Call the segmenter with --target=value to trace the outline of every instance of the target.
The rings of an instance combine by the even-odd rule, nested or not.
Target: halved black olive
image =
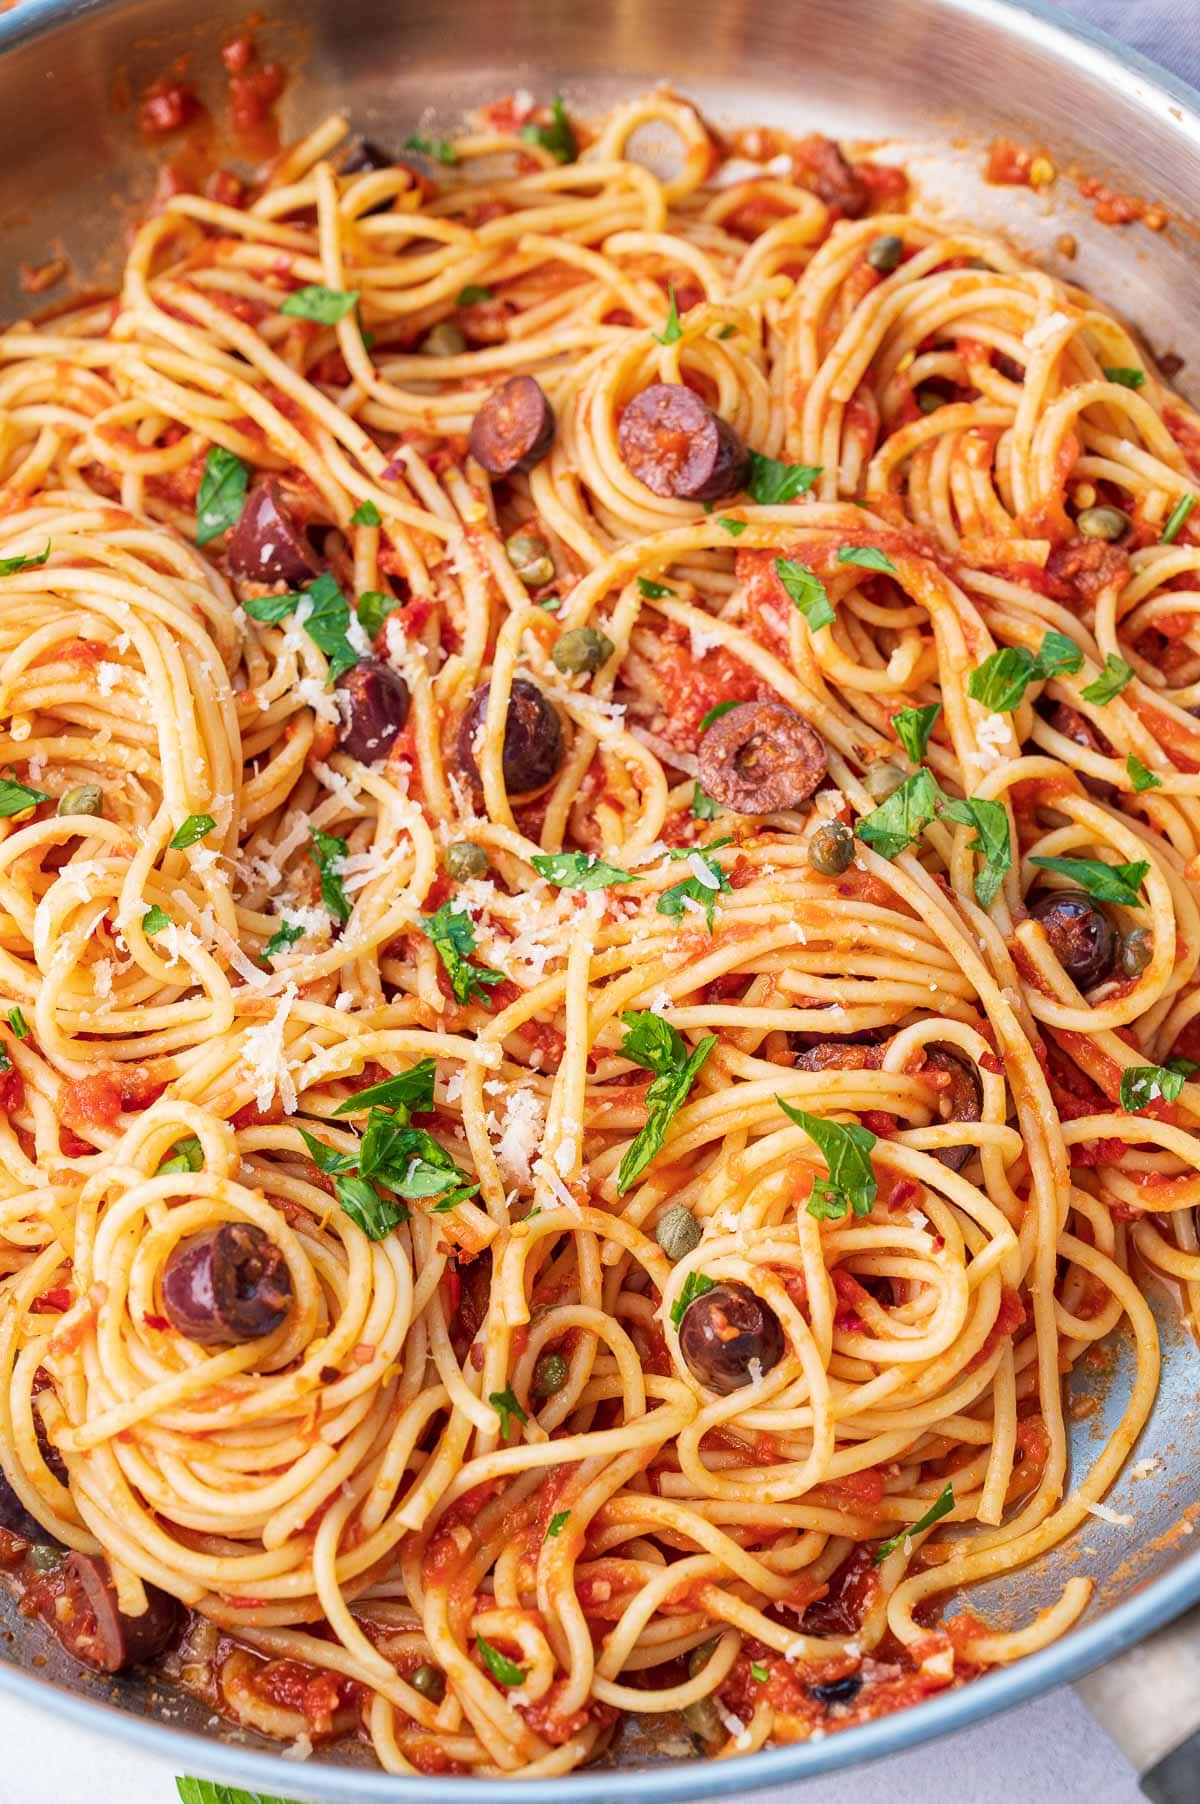
[[[234,1345],[271,1335],[282,1323],[292,1303],[292,1281],[285,1259],[266,1233],[255,1224],[234,1221],[181,1242],[170,1255],[162,1276],[163,1309],[177,1331],[201,1345]]]
[[[938,1089],[939,1101],[946,1106],[943,1120],[978,1121],[982,1117],[982,1088],[977,1069],[972,1062],[959,1053],[939,1043],[925,1047],[926,1067],[931,1067],[949,1076],[949,1085]],[[960,1171],[975,1149],[969,1144],[934,1149],[931,1155],[953,1171]]]
[[[1118,950],[1117,934],[1107,914],[1084,891],[1067,889],[1042,894],[1029,905],[1029,914],[1040,922],[1051,947],[1066,973],[1081,990],[1090,989],[1110,975],[1115,964]]]
[[[824,1683],[809,1684],[806,1688],[813,1699],[826,1706],[848,1702],[857,1695],[863,1684],[862,1675],[855,1673]]]
[[[694,1378],[709,1389],[723,1396],[750,1384],[777,1365],[786,1350],[783,1329],[776,1315],[748,1286],[735,1282],[721,1282],[693,1300],[684,1313],[679,1328],[679,1349]]]
[[[512,376],[490,395],[473,419],[469,435],[469,445],[472,456],[490,474],[502,477],[528,471],[548,453],[555,435],[555,416],[544,391],[531,375]]]
[[[506,717],[502,755],[502,771],[505,785],[510,794],[525,794],[544,787],[557,775],[564,757],[562,726],[557,711],[535,684],[521,678],[512,682]],[[457,736],[458,762],[478,793],[481,786],[474,745],[486,713],[490,683],[477,688],[464,715]]]
[[[145,1663],[163,1651],[180,1626],[180,1609],[177,1600],[157,1587],[146,1583],[147,1610],[137,1617],[121,1612],[106,1560],[74,1551],[66,1561],[61,1594],[56,1597],[54,1611],[45,1613],[48,1626],[76,1660],[96,1670],[114,1674],[131,1665]]]
[[[797,807],[813,794],[827,773],[827,758],[824,744],[813,728],[798,714],[783,703],[765,700],[742,703],[718,717],[702,736],[698,754],[700,780],[705,793],[720,804],[742,814],[766,814]]]
[[[377,659],[363,659],[340,676],[336,685],[343,718],[340,747],[351,756],[365,763],[372,763],[387,753],[406,723],[410,705],[409,690],[404,678],[387,664]]]
[[[316,560],[302,530],[297,524],[284,500],[278,482],[268,477],[252,489],[229,541],[228,559],[230,571],[236,578],[256,582],[272,583],[283,582],[296,589],[312,580],[317,573]]]

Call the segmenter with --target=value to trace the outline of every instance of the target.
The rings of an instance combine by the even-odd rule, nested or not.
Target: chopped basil
[[[931,1527],[953,1509],[955,1501],[952,1485],[948,1482],[935,1502],[918,1520],[884,1543],[877,1549],[873,1557],[873,1564],[878,1565],[899,1546],[911,1537]]]
[[[1121,1074],[1119,1095],[1121,1109],[1134,1114],[1158,1099],[1172,1103],[1180,1096],[1185,1080],[1185,1073],[1165,1067],[1151,1065],[1126,1068]]]
[[[401,1115],[384,1108],[372,1108],[359,1150],[359,1173],[364,1179],[380,1184],[409,1201],[439,1198],[432,1212],[447,1213],[478,1192],[479,1185],[469,1179],[435,1138],[425,1130],[408,1125],[407,1107]]]
[[[1195,505],[1195,495],[1188,494],[1183,496],[1172,510],[1162,534],[1160,542],[1166,544],[1173,543],[1187,520]]]
[[[971,675],[968,682],[968,695],[996,714],[1010,711],[1019,705],[1030,682],[1048,679],[1052,675],[1077,672],[1083,665],[1083,653],[1073,639],[1056,631],[1047,631],[1036,655],[1024,646],[1005,647],[988,657]]]
[[[453,141],[443,138],[430,138],[417,133],[412,133],[405,139],[403,148],[416,151],[448,166],[456,164],[458,160],[458,154]]]
[[[669,299],[669,307],[666,325],[662,334],[651,334],[655,340],[665,346],[676,342],[682,337],[682,332],[676,299],[674,281],[668,283]]]
[[[700,734],[705,733],[714,722],[725,714],[741,704],[735,700],[725,700],[713,706],[701,719],[698,730]]]
[[[373,1107],[406,1110],[414,1113],[427,1112],[433,1108],[436,1061],[432,1058],[424,1058],[405,1071],[367,1087],[346,1099],[332,1111],[335,1116],[354,1114]]]
[[[805,1131],[825,1157],[829,1177],[814,1180],[806,1211],[818,1219],[841,1219],[851,1210],[856,1217],[870,1215],[877,1193],[877,1183],[869,1155],[876,1143],[876,1136],[859,1123],[840,1124],[792,1107],[776,1094],[776,1101],[787,1116]]]
[[[775,505],[782,504],[808,493],[822,472],[822,467],[793,464],[767,457],[751,451],[746,489],[754,501],[762,505]]]
[[[1099,860],[1049,857],[1031,857],[1032,864],[1063,876],[1094,898],[1134,907],[1143,906],[1138,888],[1151,868],[1148,861],[1125,864],[1109,864]]]
[[[775,570],[785,591],[806,619],[811,630],[815,631],[831,623],[835,616],[823,584],[809,567],[793,559],[775,558]]]
[[[1134,754],[1130,753],[1127,758],[1126,769],[1135,793],[1142,793],[1148,790],[1162,787],[1162,779],[1153,774]]]
[[[923,767],[900,785],[887,800],[860,821],[856,830],[858,837],[884,858],[890,860],[919,838],[935,817],[938,789],[932,773]]]
[[[1140,389],[1146,381],[1145,373],[1141,368],[1123,367],[1104,367],[1104,375],[1109,381],[1130,389]]]
[[[1083,699],[1098,705],[1103,705],[1118,695],[1134,677],[1135,671],[1127,662],[1115,654],[1109,653],[1106,657],[1104,668],[1099,675],[1080,692]]]
[[[511,1423],[513,1418],[522,1423],[527,1423],[529,1418],[509,1386],[502,1391],[489,1394],[488,1400],[500,1418],[502,1438],[506,1441],[510,1438]]]
[[[346,895],[340,873],[349,852],[346,839],[315,829],[310,829],[310,838],[307,850],[320,872],[320,890],[322,901],[331,914],[344,925],[350,918],[352,906]]]
[[[243,510],[249,478],[248,467],[240,458],[222,446],[213,445],[207,455],[198,494],[195,542],[200,548],[237,524]]]
[[[333,324],[340,320],[357,305],[360,297],[359,291],[341,291],[318,284],[310,284],[290,294],[278,308],[281,314],[323,324]]]
[[[0,559],[0,575],[14,574],[25,570],[37,568],[45,565],[50,555],[51,543],[49,538],[42,552],[35,554],[19,554]]]
[[[378,635],[388,615],[401,605],[393,596],[377,591],[366,591],[361,594],[357,603],[356,611],[359,622],[372,639]]]
[[[717,524],[732,537],[737,538],[741,536],[747,528],[749,522],[732,518],[728,516],[717,516]]]
[[[143,933],[149,937],[156,935],[161,932],[171,924],[171,918],[164,909],[157,905],[153,905],[142,916],[141,925]]]
[[[524,1681],[525,1675],[523,1669],[515,1662],[505,1656],[481,1635],[477,1634],[475,1639],[478,1652],[488,1670],[497,1681],[506,1686],[520,1686]]]
[[[688,901],[695,902],[703,908],[709,933],[713,932],[713,917],[716,894],[729,892],[732,886],[720,866],[699,848],[679,848],[671,857],[686,857],[690,866],[693,860],[698,861],[703,874],[693,869],[690,877],[670,887],[660,895],[655,909],[659,914],[672,918],[682,916]]]
[[[374,1186],[361,1176],[342,1174],[335,1177],[334,1185],[337,1201],[348,1217],[373,1241],[380,1241],[410,1218],[410,1211],[405,1207],[381,1196]]]
[[[216,827],[215,819],[207,814],[193,814],[188,816],[168,842],[169,849],[187,849],[202,839]]]
[[[983,866],[976,876],[974,885],[975,895],[980,906],[985,909],[990,907],[1012,862],[1010,831],[1008,815],[1003,803],[976,798],[954,799],[944,798],[937,809],[940,815],[961,825],[974,826],[977,836],[968,849],[979,854],[983,860]]]
[[[759,1683],[764,1683],[768,1681],[770,1676],[769,1669],[763,1664],[756,1662],[751,1662],[749,1669],[752,1677]]]
[[[844,565],[852,565],[872,571],[894,575],[898,573],[888,556],[873,546],[842,546],[837,553],[837,563]]]
[[[621,1055],[655,1074],[646,1094],[647,1122],[622,1157],[618,1175],[618,1194],[628,1189],[656,1157],[663,1145],[667,1127],[686,1098],[698,1074],[717,1043],[716,1035],[705,1035],[690,1052],[678,1030],[651,1011],[626,1011],[621,1015],[626,1031],[620,1049]]]
[[[331,684],[357,663],[359,655],[349,640],[350,609],[331,572],[323,572],[302,593],[251,598],[243,604],[247,615],[263,623],[276,624],[307,603],[301,618],[305,631],[330,662],[327,681]]]
[[[591,854],[579,852],[552,854],[534,854],[530,860],[540,876],[558,887],[581,891],[595,891],[617,884],[639,881],[638,877]]]
[[[7,1020],[12,1031],[17,1039],[22,1040],[29,1036],[30,1030],[22,1010],[18,1004],[8,1011]]]
[[[564,1510],[554,1514],[551,1518],[546,1531],[544,1539],[557,1538],[569,1520],[570,1510]]]
[[[46,793],[8,778],[0,778],[0,818],[10,818],[24,812],[49,799]]]
[[[738,326],[732,322],[727,322],[716,334],[717,339],[722,340],[727,340],[736,334],[738,330]]]
[[[890,717],[899,739],[913,764],[919,764],[924,756],[933,727],[941,711],[941,703],[936,703],[925,706],[905,709]]]
[[[468,284],[461,289],[457,297],[456,305],[460,307],[468,307],[494,299],[493,291],[488,287],[476,284]]]
[[[372,527],[379,527],[382,523],[382,517],[375,503],[368,498],[362,501],[352,514],[350,518],[350,524]]]
[[[244,611],[252,618],[263,624],[278,624],[294,611],[302,597],[294,592],[281,595],[267,595],[252,597],[243,604]]]
[[[158,1166],[155,1176],[188,1172],[193,1173],[203,1169],[203,1152],[199,1140],[194,1136],[188,1136],[176,1143],[171,1154]]]
[[[715,1288],[715,1281],[702,1272],[691,1272],[686,1277],[678,1297],[672,1307],[670,1313],[672,1324],[678,1329],[687,1310],[696,1299]]]
[[[638,591],[645,599],[661,599],[674,596],[676,591],[668,587],[639,576],[636,580]]]
[[[264,947],[263,958],[269,959],[286,950],[303,937],[306,930],[303,926],[285,921],[272,935]]]
[[[301,1127],[299,1131],[318,1170],[325,1175],[338,1175],[354,1171],[358,1165],[357,1153],[348,1154],[340,1152],[321,1141]]]
[[[491,1006],[485,990],[506,980],[502,971],[470,964],[467,955],[475,949],[475,927],[470,915],[448,902],[442,905],[433,915],[420,917],[417,925],[434,946],[450,981],[455,999],[463,1005],[477,999],[486,1006]]]
[[[556,96],[552,106],[552,121],[548,126],[530,122],[523,126],[520,134],[522,139],[547,151],[562,165],[576,161],[578,154],[578,145],[561,96]]]
[[[705,793],[699,781],[694,780],[691,816],[698,820],[709,821],[719,818],[721,811],[720,805]]]

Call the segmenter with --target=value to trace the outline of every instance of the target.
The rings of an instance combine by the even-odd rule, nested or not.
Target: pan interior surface
[[[1200,341],[1194,233],[1174,218],[1167,232],[1102,226],[1067,175],[1043,192],[989,186],[982,178],[988,140],[997,131],[1046,148],[1061,169],[1074,165],[1186,217],[1188,177],[1200,149],[1200,119],[1180,89],[1035,15],[986,0],[810,0],[801,8],[729,0],[458,0],[292,0],[286,19],[266,17],[261,43],[292,72],[281,115],[286,136],[296,136],[335,109],[381,143],[397,145],[409,131],[454,126],[471,107],[522,86],[544,100],[559,92],[584,116],[663,81],[695,100],[717,126],[762,123],[872,143],[883,160],[904,160],[914,180],[916,210],[1000,231],[1060,278],[1077,281],[1124,315],[1156,349],[1189,359],[1179,385],[1187,392]],[[1200,1462],[1195,1457],[1200,1358],[1172,1294],[1150,1290],[1165,1355],[1157,1409],[1107,1505],[1124,1521],[1092,1520],[1052,1557],[974,1595],[983,1614],[1013,1623],[1054,1601],[1068,1576],[1093,1575],[1097,1593],[1080,1629],[1036,1659],[912,1711],[830,1739],[716,1766],[695,1761],[686,1735],[624,1736],[611,1759],[638,1772],[593,1772],[554,1782],[564,1797],[696,1797],[773,1782],[884,1753],[1052,1684],[1103,1658],[1200,1593],[1200,1553],[1192,1555],[1189,1516],[1200,1504]],[[181,0],[69,6],[30,0],[0,28],[0,309],[9,319],[31,310],[19,270],[63,253],[82,282],[111,283],[119,270],[125,222],[154,189],[154,168],[137,133],[135,96],[183,53],[202,90],[220,91],[219,43],[245,18],[239,0],[218,0],[200,16]],[[158,1751],[172,1729],[222,1738],[222,1750],[180,1747],[175,1757],[287,1795],[295,1786],[327,1799],[537,1797],[542,1785],[400,1779],[371,1771],[289,1770],[250,1737],[216,1723],[204,1706],[142,1677],[109,1680],[86,1674],[3,1596],[0,1679],[25,1668],[25,1695],[41,1690],[61,1710],[70,1695],[158,1725]],[[1127,1348],[1114,1346],[1110,1366],[1077,1377],[1071,1460],[1084,1471],[1119,1414],[1128,1380]]]

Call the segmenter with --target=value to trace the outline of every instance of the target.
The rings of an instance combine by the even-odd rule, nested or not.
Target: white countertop
[[[921,1804],[956,1797],[966,1804],[1004,1804],[1018,1796],[1023,1804],[1138,1804],[1140,1796],[1132,1771],[1070,1690],[1062,1690],[960,1734],[851,1772],[818,1778],[802,1788],[803,1804]],[[177,1804],[173,1765],[126,1749],[118,1742],[82,1732],[43,1712],[25,1709],[0,1696],[0,1804]],[[801,1788],[787,1787],[753,1794],[756,1804],[789,1804],[801,1795]],[[303,1796],[303,1767],[281,1768],[289,1796]]]

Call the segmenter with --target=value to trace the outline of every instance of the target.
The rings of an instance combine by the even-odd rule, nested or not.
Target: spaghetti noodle
[[[284,153],[243,206],[179,192],[137,230],[118,297],[0,337],[0,813],[0,1198],[3,1552],[32,1609],[96,1666],[154,1655],[238,1722],[300,1745],[361,1727],[388,1770],[558,1775],[603,1753],[621,1716],[675,1713],[720,1757],[864,1720],[1047,1644],[1087,1606],[1082,1575],[1042,1614],[1004,1630],[939,1603],[1056,1545],[1102,1503],[1153,1403],[1160,1349],[1133,1267],[1176,1280],[1189,1318],[1200,1308],[1195,1051],[1200,762],[1195,420],[1112,313],[977,230],[935,228],[907,209],[901,172],[763,131],[724,144],[689,104],[661,90],[585,128],[507,105],[408,164],[347,143],[336,118]],[[1137,1353],[1120,1425],[1068,1483],[1062,1374],[1117,1328]],[[644,126],[678,140],[676,174],[653,174],[629,149]]]

